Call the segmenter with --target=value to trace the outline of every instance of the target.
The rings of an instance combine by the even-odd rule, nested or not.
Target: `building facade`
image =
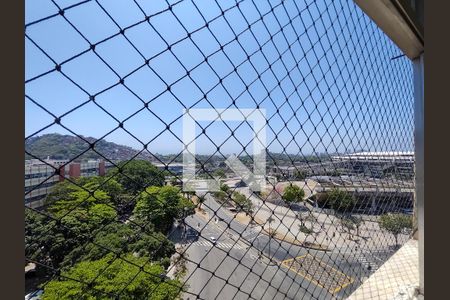
[[[45,163],[39,160],[34,159],[25,161],[25,189],[25,205],[34,208],[38,208],[44,205],[44,199],[54,185],[59,182],[63,181],[67,178],[74,178],[96,176],[104,176],[108,170],[114,165],[103,160],[93,160],[85,162],[70,162],[67,160],[54,160],[46,159]]]

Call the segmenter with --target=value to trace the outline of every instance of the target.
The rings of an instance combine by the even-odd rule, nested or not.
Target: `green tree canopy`
[[[396,245],[398,245],[398,235],[407,229],[411,229],[412,227],[412,216],[404,214],[396,213],[389,213],[380,216],[380,227],[384,229],[394,235],[395,239]]]
[[[128,200],[128,197],[126,197],[126,192],[122,185],[118,181],[113,178],[97,176],[90,177],[81,177],[77,183],[80,184],[86,189],[90,191],[101,190],[105,192],[110,198],[112,202],[116,205],[122,204]]]
[[[124,256],[124,259],[120,258],[115,258],[111,253],[100,260],[80,262],[70,269],[63,272],[59,280],[53,280],[47,283],[44,287],[43,300],[79,299],[83,300],[100,299],[110,299],[120,293],[120,299],[148,299],[163,300],[176,299],[181,291],[182,284],[177,280],[162,280],[161,275],[165,271],[161,265],[148,263],[148,258],[135,257],[130,254]],[[92,286],[86,287],[86,283],[89,283],[93,281]]]
[[[45,206],[50,206],[56,202],[62,199],[68,200],[72,199],[72,193],[80,190],[80,186],[78,186],[67,180],[64,180],[66,181],[59,182],[52,187],[50,191],[47,195],[45,199]]]
[[[253,212],[253,208],[254,208],[252,201],[246,197],[246,196],[241,193],[237,192],[234,192],[232,196],[233,201],[234,201],[240,210],[243,211],[248,214]]]
[[[283,200],[289,203],[296,203],[300,202],[304,200],[305,193],[304,192],[300,187],[296,185],[291,184],[285,188],[282,197]]]
[[[213,176],[218,176],[220,178],[224,178],[226,177],[225,173],[223,169],[219,168],[220,169],[215,170],[213,174],[215,175]]]
[[[150,186],[164,186],[164,173],[159,170],[153,165],[150,162],[142,160],[131,160],[133,161],[122,162],[118,164],[118,168],[115,168],[108,172],[108,175],[114,175],[118,182],[129,192],[133,194],[138,194],[146,188]],[[119,168],[121,171],[120,173]]]
[[[93,233],[93,242],[77,247],[65,257],[65,261],[72,263],[87,260],[96,260],[101,258],[111,252],[118,253],[127,253],[125,252],[135,253],[141,256],[145,256],[150,257],[152,261],[159,261],[172,256],[175,252],[174,244],[164,235],[158,232],[155,232],[151,225],[144,228],[121,223],[111,223]]]
[[[227,202],[228,204],[228,199],[229,197],[227,193],[221,190],[219,191],[213,193],[213,194],[216,199],[221,203]]]
[[[143,192],[140,195],[134,210],[134,215],[139,222],[146,223],[150,222],[155,225],[156,229],[162,232],[167,232],[175,220],[194,213],[195,205],[189,200],[182,197],[179,188],[171,186],[167,186],[159,187],[153,186],[148,188]]]
[[[220,190],[228,194],[230,193],[230,188],[229,186],[225,184],[221,184],[220,186]]]
[[[111,204],[110,199],[106,192],[101,190],[97,190],[92,193],[85,190],[79,187],[76,191],[70,192],[67,198],[62,198],[55,201],[48,207],[48,211],[52,213],[57,219],[75,209],[84,209],[88,210],[92,207],[97,204]]]
[[[80,192],[84,193],[84,198],[88,197],[89,192],[94,193],[93,197],[86,201],[96,201],[105,202],[105,200],[111,200],[111,204],[118,205],[123,204],[129,197],[122,185],[112,178],[108,178],[97,176],[92,176],[90,177],[82,177],[77,179],[74,183],[67,181],[60,182],[53,186],[45,201],[47,207],[58,207],[63,199],[63,205],[72,205],[77,206],[77,201],[71,202],[69,201],[76,200],[84,201]],[[93,198],[97,198],[97,200],[93,199]]]
[[[31,257],[42,262],[46,262],[56,268],[70,264],[78,257],[74,256],[68,261],[65,257],[76,248],[86,243],[89,237],[95,231],[107,224],[116,221],[117,215],[114,209],[104,204],[94,204],[89,209],[83,208],[77,208],[70,211],[65,215],[61,217],[59,222],[36,212],[30,210],[26,210],[25,219],[25,234],[26,256]]]
[[[332,190],[328,192],[326,196],[326,200],[333,209],[340,212],[346,212],[350,210],[356,204],[356,200],[353,195],[352,195],[346,191],[337,188],[333,188]]]
[[[61,229],[57,227],[56,221],[50,218],[29,209],[25,209],[25,256],[32,259],[57,268],[63,260],[65,255],[70,252],[74,245],[78,244],[77,240],[66,238],[66,234]]]
[[[109,196],[103,190],[97,190],[91,193],[74,184],[64,184],[57,185],[57,192],[51,196],[54,197],[47,208],[46,214],[50,214],[53,218],[47,217],[34,211],[26,210],[26,223],[25,237],[27,253],[39,260],[47,262],[53,266],[58,267],[65,264],[65,258],[73,249],[86,242],[89,235],[96,230],[108,224],[117,220],[117,212],[111,205]],[[63,198],[56,199],[57,194]]]

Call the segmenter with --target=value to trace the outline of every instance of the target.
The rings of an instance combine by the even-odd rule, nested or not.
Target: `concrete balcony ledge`
[[[396,300],[423,299],[423,295],[418,295],[419,279],[419,248],[417,240],[411,239],[405,244],[356,290],[348,297],[349,300],[376,299]]]

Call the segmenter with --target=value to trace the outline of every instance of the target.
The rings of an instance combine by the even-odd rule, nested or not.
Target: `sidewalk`
[[[253,217],[258,226],[268,234],[269,228],[276,231],[276,237],[295,244],[312,243],[329,249],[329,250],[353,247],[363,247],[366,249],[376,249],[379,243],[381,230],[377,222],[366,222],[361,225],[359,229],[359,237],[355,236],[353,241],[348,233],[342,232],[340,219],[330,214],[317,212],[310,204],[303,204],[311,211],[311,215],[315,217],[315,222],[306,221],[304,222],[308,228],[312,227],[314,233],[307,235],[300,231],[301,222],[297,217],[297,213],[289,208],[281,206],[265,201],[254,195],[249,195],[248,188],[242,188],[238,190],[251,200],[255,207]],[[387,238],[384,246],[395,246],[394,239]],[[272,216],[273,221],[269,224],[268,219]],[[387,233],[383,233],[388,237]]]
[[[419,285],[419,266],[418,241],[411,239],[404,245],[358,288],[347,298],[352,300],[367,299],[391,299],[400,300],[421,299],[415,294],[416,289]]]

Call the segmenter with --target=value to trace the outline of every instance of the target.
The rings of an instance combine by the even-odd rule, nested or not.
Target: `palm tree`
[[[197,196],[198,199],[199,209],[201,209],[201,205],[203,204],[206,199],[205,195],[200,195],[202,196]]]

